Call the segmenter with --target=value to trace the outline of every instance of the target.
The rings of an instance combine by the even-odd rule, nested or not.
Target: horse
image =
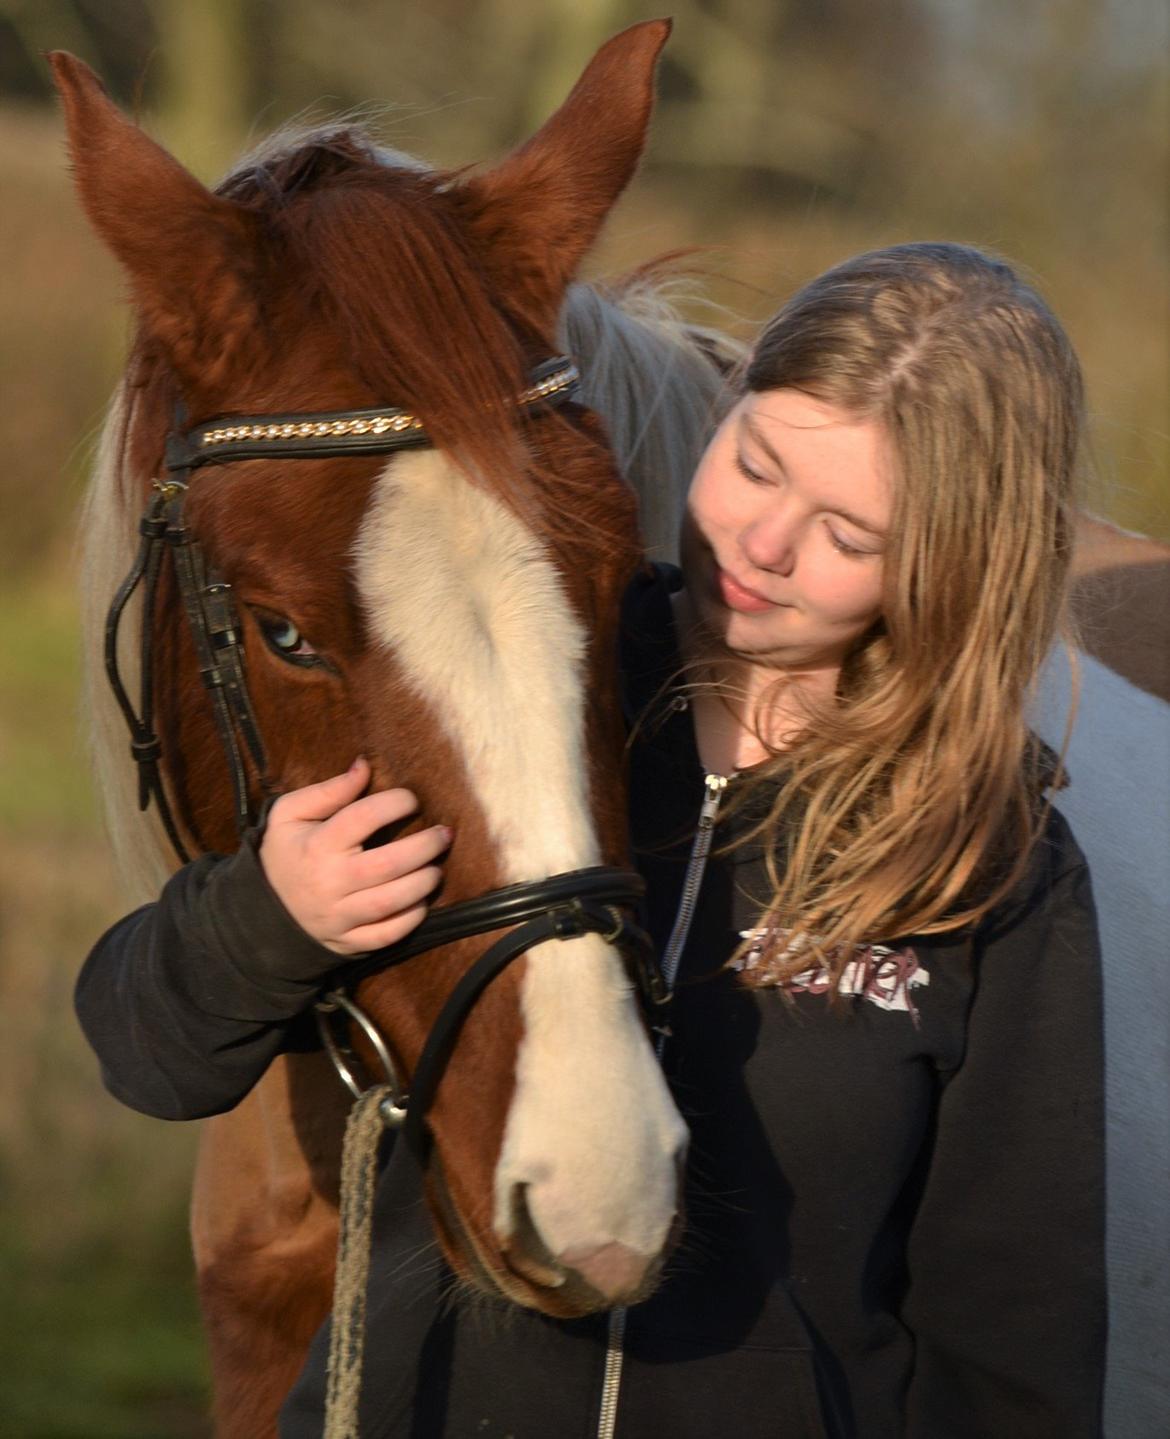
[[[642,375],[624,426],[643,431],[665,372],[688,402],[661,423],[688,474],[721,381],[711,345],[683,340],[683,326],[653,318],[650,283],[629,284],[626,309],[592,290],[566,295],[578,265],[634,169],[644,142],[665,21],[627,29],[599,50],[559,111],[518,150],[484,173],[439,173],[377,148],[355,127],[340,126],[269,144],[211,193],[116,109],[86,65],[61,53],[52,57],[82,207],[129,277],[138,328],[129,363],[107,425],[85,517],[86,589],[100,607],[141,535],[197,536],[198,550],[142,564],[153,577],[143,631],[143,714],[130,717],[144,798],[155,798],[179,855],[232,850],[268,795],[341,771],[359,751],[370,760],[375,787],[408,786],[420,797],[419,823],[448,822],[458,834],[443,875],[445,909],[555,877],[621,871],[628,861],[615,645],[619,597],[643,554],[635,502],[593,409],[575,402],[555,346],[557,323],[608,329],[594,368]],[[654,1058],[618,937],[627,921],[536,943],[498,975],[466,1013],[427,1112],[426,1189],[439,1249],[462,1282],[557,1317],[580,1316],[648,1293],[678,1232],[684,1129]],[[217,1434],[267,1434],[330,1302],[343,1093],[319,1053],[287,1053],[234,1112],[207,1119],[192,1202],[194,1250],[214,1377]],[[414,1073],[447,997],[484,957],[496,925],[364,978],[356,995],[399,1072]],[[133,814],[120,715],[92,680],[98,758],[115,836],[157,881],[166,837]],[[354,453],[335,437],[370,439],[373,417],[411,442],[391,455]],[[223,644],[232,656],[231,711],[199,679]],[[183,612],[234,604],[228,620],[187,628]],[[123,643],[112,659],[123,701],[136,655]],[[198,446],[226,446],[227,463],[204,470]],[[219,738],[240,729],[249,743],[229,748],[229,785]],[[107,621],[98,607],[87,621],[92,642]]]
[[[1082,516],[1074,570],[1083,641],[1080,713],[1068,757],[1073,782],[1056,800],[1070,815],[1093,868],[1101,907],[1109,1041],[1110,1245],[1113,1312],[1108,1432],[1135,1434],[1165,1396],[1156,1361],[1163,1313],[1150,1272],[1165,1234],[1162,1190],[1147,1177],[1170,1157],[1168,1137],[1134,1121],[1130,1095],[1168,1065],[1164,1045],[1150,1024],[1148,942],[1165,931],[1164,849],[1150,845],[1141,876],[1130,862],[1135,804],[1156,836],[1165,832],[1167,778],[1155,758],[1170,699],[1165,668],[1167,606],[1148,606],[1170,572],[1170,549]],[[489,306],[524,347],[537,330],[547,353],[557,307],[558,344],[582,369],[582,399],[606,419],[610,449],[637,492],[650,550],[669,559],[686,485],[735,347],[678,320],[648,273],[609,293],[567,281],[635,157],[645,130],[632,123],[620,177],[590,182],[589,232],[569,253],[537,254],[538,236],[563,247],[544,187],[562,183],[572,163],[596,169],[594,96],[645,85],[653,33],[638,27],[600,53],[561,112],[487,182],[501,209],[485,221],[479,192],[457,208],[460,231],[487,274]],[[323,408],[389,396],[417,403],[456,466],[470,435],[458,425],[457,398],[374,343],[384,368],[369,382],[356,344],[342,357],[321,316],[279,294],[272,351],[253,349],[233,305],[254,322],[259,303],[229,266],[203,288],[232,337],[232,356],[217,354],[215,326],[195,327],[188,304],[177,343],[156,332],[163,276],[149,245],[100,218],[104,207],[125,205],[127,228],[146,211],[176,227],[190,210],[184,237],[216,227],[216,202],[112,114],[83,70],[68,66],[60,79],[73,120],[79,179],[96,222],[135,281],[144,332],[107,426],[87,509],[88,594],[104,597],[126,567],[145,484],[155,474],[177,373],[196,386],[202,414],[212,414],[253,355],[248,404]],[[192,1208],[193,1247],[214,1375],[216,1431],[224,1439],[275,1432],[275,1414],[328,1307],[337,1232],[338,1158],[348,1099],[321,1053],[283,1054],[239,1108],[203,1123]],[[265,220],[354,183],[370,202],[361,224],[330,228],[321,263],[365,266],[376,327],[398,321],[393,284],[370,233],[382,191],[396,193],[395,219],[413,240],[464,177],[436,176],[408,158],[382,152],[353,125],[278,136],[229,175],[222,194]],[[159,652],[175,654],[162,692],[183,826],[227,847],[233,843],[226,786],[216,789],[208,718],[193,719],[195,682],[182,633],[164,604],[156,627]],[[167,872],[165,837],[140,820],[124,787],[124,734],[97,677],[90,689],[103,726],[95,742],[117,839],[149,892]],[[467,1036],[497,1076],[496,1117],[470,1171],[484,1187],[500,1142],[525,1012],[519,967],[491,997],[510,1027],[487,1036],[474,1015]],[[383,754],[378,781],[416,784],[429,817],[451,814],[449,795],[426,768],[462,753],[412,694],[409,733],[424,749],[400,748],[396,726],[392,765]],[[325,553],[339,557],[401,462],[319,461],[320,495],[347,492],[346,517],[330,516]],[[246,594],[248,550],[233,540],[242,502],[271,503],[239,486],[230,501],[203,496],[219,568]],[[320,719],[301,725],[293,721],[308,749],[284,760],[286,782],[304,782],[347,757]],[[297,503],[309,527],[312,559],[287,573],[275,613],[299,617],[303,588],[330,614],[316,569],[319,538],[309,496]],[[1060,749],[1070,685],[1057,657],[1044,677],[1035,715],[1038,732]],[[409,1061],[417,1043],[397,1011],[404,993],[370,980],[362,996]],[[615,741],[600,715],[587,725],[594,802],[614,785]],[[299,377],[278,353],[280,338],[306,328],[322,365]],[[599,459],[600,435],[580,416],[574,438],[605,485],[613,484],[613,462]],[[453,814],[462,835],[492,830],[472,783]],[[278,669],[258,678],[260,713],[280,713],[281,684],[305,682]],[[443,1168],[462,1164],[456,1115],[437,1108]],[[337,604],[360,614],[363,601],[341,559],[329,569]],[[381,730],[333,705],[332,721],[379,754]],[[101,145],[133,165],[119,187],[92,175]],[[257,459],[258,492],[286,486],[302,475]],[[569,439],[550,416],[529,443],[542,458]],[[427,356],[444,354],[445,320],[412,329]],[[481,1276],[440,1221],[437,1240],[458,1272]],[[161,176],[177,208],[130,193]],[[473,946],[457,946],[442,959],[444,982],[466,965]],[[512,1287],[510,1298],[558,1312],[548,1293]],[[567,541],[555,524],[539,532],[548,554],[563,557]],[[281,556],[302,557],[305,534],[281,530]],[[606,635],[599,598],[590,667],[599,663]],[[105,608],[94,610],[87,624],[95,654]],[[511,454],[496,467],[513,484],[522,468]],[[1150,748],[1142,785],[1133,783],[1141,743]],[[254,622],[248,650],[270,663]],[[571,1121],[562,1113],[557,1142],[572,1146]],[[471,888],[462,870],[448,878],[452,894]],[[443,1084],[455,1094],[464,1051]],[[529,518],[520,498],[506,490],[503,503]],[[443,274],[434,283],[457,291],[459,275]],[[496,475],[490,462],[464,484]],[[534,222],[521,195],[535,188]],[[173,344],[188,350],[181,373]],[[609,702],[612,677],[595,692]]]
[[[1170,1120],[1165,1099],[1170,1090],[1170,968],[1158,962],[1170,930],[1170,545],[1122,530],[1085,512],[1078,520],[1072,604],[1080,645],[1072,654],[1054,651],[1041,678],[1032,720],[1037,733],[1058,750],[1068,740],[1066,762],[1070,782],[1053,800],[1070,822],[1089,863],[1100,928],[1105,1012],[1107,1205],[1106,1253],[1109,1284],[1109,1335],[1104,1414],[1108,1439],[1134,1439],[1163,1431],[1170,1408],[1170,1385],[1165,1358],[1170,1350]]]

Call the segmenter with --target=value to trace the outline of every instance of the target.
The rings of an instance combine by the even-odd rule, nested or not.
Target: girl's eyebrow
[[[752,422],[751,417],[744,413],[740,418],[740,429],[745,431],[749,439],[761,449],[767,458],[783,476],[788,474],[783,461],[767,438]],[[884,540],[887,536],[887,531],[838,504],[824,507],[831,513],[840,517],[877,538]]]

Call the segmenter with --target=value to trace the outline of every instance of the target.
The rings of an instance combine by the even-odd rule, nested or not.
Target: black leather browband
[[[166,469],[172,473],[188,472],[199,467],[252,458],[324,458],[342,455],[383,454],[433,443],[419,415],[399,407],[379,407],[361,410],[218,417],[185,430],[177,425],[166,440]],[[537,410],[576,399],[579,387],[579,373],[565,357],[554,357],[536,366],[529,374],[529,386],[515,398],[518,410]]]

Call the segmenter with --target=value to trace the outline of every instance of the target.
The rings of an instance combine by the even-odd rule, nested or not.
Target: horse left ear
[[[551,339],[567,286],[635,170],[643,148],[653,104],[655,64],[673,25],[669,19],[637,23],[609,40],[594,56],[563,105],[532,138],[487,174],[464,182],[453,193],[479,249],[478,258],[490,275],[505,306],[541,336]]]
[[[122,114],[106,94],[100,80],[82,61],[62,51],[48,56],[62,102],[77,189],[92,225],[127,272],[145,329],[162,347],[191,394],[201,385],[217,390],[231,373],[245,366],[261,326],[252,287],[260,252],[257,217],[230,200],[210,192],[161,147]]]

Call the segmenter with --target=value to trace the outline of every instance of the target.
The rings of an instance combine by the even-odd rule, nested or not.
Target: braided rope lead
[[[390,1085],[376,1085],[364,1091],[354,1104],[347,1121],[342,1150],[338,1252],[328,1361],[324,1439],[359,1439],[358,1414],[362,1372],[371,1227],[378,1146],[385,1127],[380,1111],[381,1102],[394,1097]]]

